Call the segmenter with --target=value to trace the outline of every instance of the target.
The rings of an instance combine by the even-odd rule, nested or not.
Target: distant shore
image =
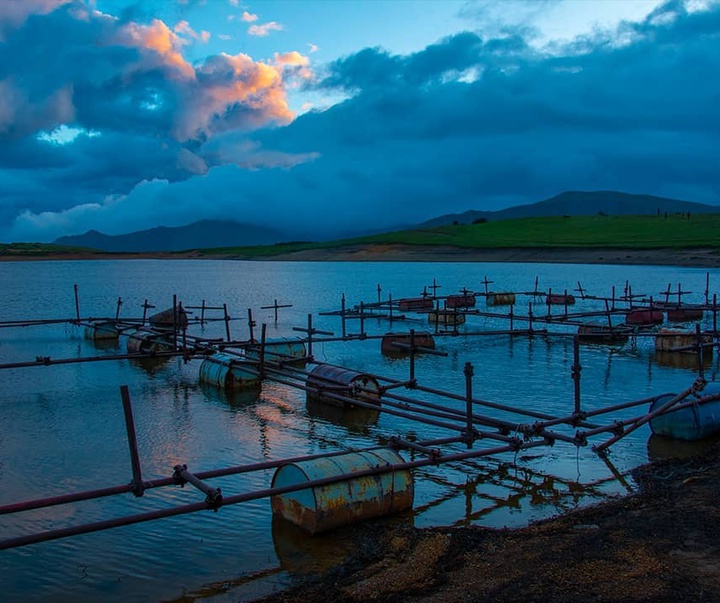
[[[40,255],[0,255],[0,261],[99,260],[158,259],[167,260],[190,259],[246,260],[257,261],[284,261],[399,262],[494,262],[651,265],[666,265],[711,268],[720,267],[720,249],[714,248],[680,249],[625,249],[603,248],[497,248],[473,249],[452,247],[376,244],[305,250],[269,256],[255,256],[229,253],[223,254],[208,253],[198,250],[183,252],[118,253],[104,252],[71,253]]]

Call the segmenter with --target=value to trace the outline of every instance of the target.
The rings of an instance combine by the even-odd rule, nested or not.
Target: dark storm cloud
[[[92,90],[114,116],[77,102],[73,107],[98,129],[116,131],[117,138],[102,136],[73,143],[72,166],[52,175],[50,166],[64,155],[48,151],[30,160],[32,144],[25,142],[25,153],[43,182],[78,196],[62,209],[57,198],[46,207],[33,203],[14,225],[16,237],[81,232],[93,227],[113,234],[159,224],[178,225],[202,218],[229,217],[288,229],[295,238],[333,238],[355,229],[382,228],[467,209],[491,209],[538,200],[566,190],[612,189],[720,203],[720,179],[715,166],[720,146],[720,52],[720,6],[689,13],[683,3],[674,2],[661,7],[640,24],[623,23],[615,32],[595,32],[566,45],[540,49],[528,43],[526,23],[497,37],[464,31],[408,56],[393,55],[383,49],[369,48],[329,64],[314,86],[320,91],[343,91],[349,98],[325,111],[306,113],[285,127],[249,131],[253,113],[240,101],[222,104],[222,111],[216,111],[210,95],[188,106],[200,109],[202,136],[187,140],[197,125],[192,113],[182,113],[189,122],[176,119],[185,101],[166,80],[178,66],[169,59],[143,71],[136,93],[163,106],[181,103],[171,123],[165,113],[123,126],[132,115],[123,111],[122,86],[111,78],[101,78]],[[237,73],[242,60],[222,57],[196,69],[209,89]],[[244,76],[267,82],[272,73],[245,69]],[[143,138],[140,131],[165,132],[166,136]],[[22,192],[17,193],[12,207],[21,207]],[[90,173],[92,183],[74,183]],[[95,161],[99,149],[108,158]],[[3,191],[13,188],[2,178]]]

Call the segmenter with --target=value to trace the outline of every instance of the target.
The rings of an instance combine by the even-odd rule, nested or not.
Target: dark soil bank
[[[263,600],[283,603],[380,601],[384,602],[549,601],[567,602],[598,601],[720,601],[720,446],[715,446],[701,456],[655,462],[639,468],[633,473],[640,490],[633,495],[511,531],[484,528],[388,529],[381,521],[353,527],[357,553],[343,565],[321,576],[307,578],[294,588]]]

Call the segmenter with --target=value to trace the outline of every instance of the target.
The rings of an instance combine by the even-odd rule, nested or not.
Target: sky
[[[720,0],[0,0],[0,241],[48,241],[93,229],[115,235],[158,226],[179,226],[203,219],[227,219],[276,228],[294,240],[320,240],[411,225],[446,213],[495,209],[539,201],[568,190],[618,190],[720,205]]]

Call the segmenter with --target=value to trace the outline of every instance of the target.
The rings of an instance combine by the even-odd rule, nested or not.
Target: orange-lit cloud
[[[174,28],[174,33],[185,35],[202,42],[206,44],[209,40],[211,35],[208,31],[204,30],[199,33],[194,30],[189,24],[188,21],[182,20],[178,22]]]
[[[246,11],[244,11],[242,15],[242,20],[246,22],[253,22],[258,20],[258,15],[256,14],[252,14]]]
[[[281,31],[285,28],[282,25],[274,21],[273,21],[260,25],[253,25],[248,28],[248,34],[255,36],[262,37],[269,35],[270,31]]]
[[[293,76],[297,76],[308,80],[312,78],[314,74],[309,67],[310,62],[309,58],[296,51],[293,51],[285,53],[275,53],[274,57],[274,61],[277,66],[281,68],[291,68]]]
[[[119,33],[120,41],[129,46],[134,46],[154,51],[148,58],[152,63],[156,59],[159,64],[170,67],[170,72],[183,78],[194,78],[195,73],[193,67],[182,57],[181,48],[187,42],[171,31],[163,21],[156,19],[149,25],[142,25],[132,22],[122,27]]]

